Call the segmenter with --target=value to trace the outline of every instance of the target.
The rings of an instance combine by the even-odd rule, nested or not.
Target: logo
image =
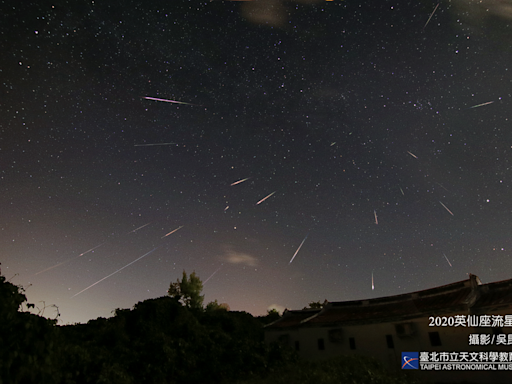
[[[402,369],[418,369],[419,367],[419,353],[417,352],[402,352]]]

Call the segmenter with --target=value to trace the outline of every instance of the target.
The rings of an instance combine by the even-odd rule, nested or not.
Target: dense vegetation
[[[263,341],[263,324],[277,318],[277,313],[269,313],[268,317],[256,318],[246,312],[229,312],[214,302],[202,308],[201,281],[193,274],[189,277],[184,273],[182,280],[171,284],[168,296],[139,302],[133,309],[118,309],[111,319],[100,318],[84,324],[57,326],[55,321],[19,310],[26,301],[23,289],[5,281],[5,277],[0,276],[0,384],[35,383],[124,383],[262,383],[304,383],[308,382],[323,383],[355,382],[362,383],[398,383],[372,361],[347,359],[321,365],[299,363],[294,353],[278,345],[267,346]]]
[[[367,357],[359,356],[341,356],[333,359],[314,362],[300,361],[285,365],[269,376],[261,378],[255,377],[245,381],[240,381],[239,384],[322,384],[418,384],[418,381],[413,377],[404,375],[408,372],[401,372],[403,375],[394,375],[387,371],[375,360]]]

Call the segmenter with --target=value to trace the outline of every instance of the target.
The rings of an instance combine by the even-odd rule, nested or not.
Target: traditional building
[[[401,371],[404,364],[402,352],[418,352],[420,364],[437,364],[437,366],[427,365],[410,374],[425,382],[512,383],[512,279],[483,285],[477,276],[471,274],[469,279],[451,284],[412,293],[375,299],[340,302],[329,302],[321,309],[286,310],[280,319],[266,326],[265,339],[268,343],[277,341],[296,350],[302,358],[310,360],[327,359],[338,355],[359,354],[374,357],[390,370]],[[455,370],[454,361],[483,362],[489,360],[486,366],[471,365],[465,370]],[[426,370],[427,366],[433,368],[442,370]]]

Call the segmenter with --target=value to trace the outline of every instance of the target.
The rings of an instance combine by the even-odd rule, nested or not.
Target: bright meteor
[[[471,106],[470,109],[471,109],[487,105],[494,103],[494,101],[490,101],[488,102],[482,103],[477,105]]]
[[[195,104],[184,102],[174,100],[158,98],[150,97],[142,97],[145,99],[149,100],[165,102],[172,103],[190,105],[198,105],[196,104]]]
[[[435,12],[440,4],[439,2],[435,7],[433,11],[425,24],[423,28],[423,30],[424,30],[426,26],[427,26]]]
[[[174,233],[180,229],[184,227],[185,226],[181,226],[177,228],[163,236],[160,238],[162,239]]]
[[[448,207],[440,201],[439,202],[453,217],[454,215],[450,209],[448,209]]]
[[[409,151],[406,152],[411,155],[413,157],[417,159],[418,159],[418,157]]]
[[[277,191],[275,191],[271,193],[256,203],[256,205],[258,205],[263,202],[274,194]]]
[[[151,222],[148,223],[133,230],[128,233],[133,233],[151,224]]]
[[[229,185],[232,186],[233,186],[241,183],[246,181],[250,179],[250,177],[246,178],[245,178],[237,181]]]
[[[103,281],[117,273],[131,265],[158,249],[161,247],[157,247],[152,250],[133,261],[121,268],[107,276],[103,278],[86,288],[71,297],[72,298],[73,298],[84,292],[89,289]]]
[[[302,246],[306,240],[309,235],[309,233],[308,233],[300,245],[291,259],[289,263],[290,264],[291,264],[296,256],[300,250]]]
[[[443,253],[444,256],[450,266],[451,268],[452,266],[452,264],[451,263],[445,254]]]
[[[67,260],[53,266],[45,269],[41,271],[36,273],[34,276],[40,274],[58,267],[78,258],[100,247],[106,243],[107,242],[104,242],[84,252],[79,255]]]

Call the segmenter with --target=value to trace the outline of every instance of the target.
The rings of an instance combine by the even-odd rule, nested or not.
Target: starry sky
[[[60,314],[59,325],[110,316],[115,308],[129,308],[141,300],[163,296],[184,271],[197,273],[204,283],[205,302],[228,303],[231,308],[262,316],[270,308],[301,309],[313,300],[345,301],[401,294],[464,280],[473,272],[485,283],[511,278],[512,48],[511,3],[442,2],[387,0],[383,1],[297,2],[270,0],[257,2],[125,1],[43,2],[2,1],[0,20],[0,76],[2,88],[0,110],[0,258],[2,275],[26,289],[27,298],[49,318]]]

